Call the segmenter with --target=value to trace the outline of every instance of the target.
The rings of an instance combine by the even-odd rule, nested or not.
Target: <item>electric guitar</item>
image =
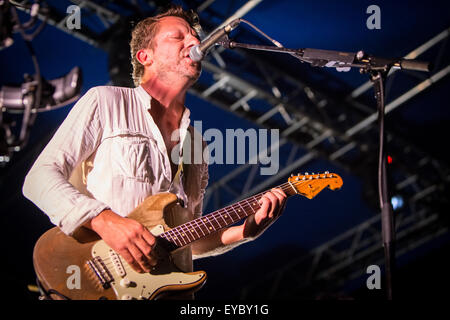
[[[150,273],[138,273],[118,254],[114,251],[92,230],[82,227],[72,236],[67,236],[57,227],[50,229],[39,238],[33,251],[33,265],[40,283],[44,290],[50,293],[52,299],[96,300],[101,299],[123,300],[140,299],[156,299],[168,294],[182,291],[193,292],[201,288],[206,280],[206,273],[202,271],[184,273],[175,266],[171,259],[171,252],[188,245],[195,241],[233,224],[255,213],[260,207],[258,200],[266,193],[263,192],[171,229],[160,224],[153,226],[148,217],[164,217],[164,212],[177,203],[177,196],[171,193],[161,193],[150,196],[127,217],[133,219],[147,227],[157,240],[154,250],[158,257],[158,263]],[[288,196],[299,194],[311,199],[328,186],[332,191],[338,189],[344,184],[340,176],[333,173],[326,172],[319,174],[291,175],[287,182],[279,186]],[[71,271],[75,276],[79,276],[78,283],[69,283]]]

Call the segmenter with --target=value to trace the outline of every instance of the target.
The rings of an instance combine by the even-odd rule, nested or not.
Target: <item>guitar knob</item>
[[[120,280],[120,285],[125,288],[131,287],[130,286],[131,282],[128,278],[124,278]]]

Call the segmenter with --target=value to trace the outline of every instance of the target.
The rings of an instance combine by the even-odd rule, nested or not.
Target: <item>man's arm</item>
[[[284,208],[286,199],[286,195],[281,189],[277,188],[265,193],[260,201],[261,207],[255,214],[248,217],[242,225],[229,227],[200,240],[194,242],[191,247],[194,258],[200,258],[213,255],[218,255],[226,252],[246,242],[254,240],[262,234],[281,214]]]
[[[98,115],[98,102],[96,89],[92,88],[79,99],[47,145],[41,153],[26,176],[22,191],[24,195],[49,216],[52,223],[60,227],[63,232],[70,235],[84,222],[96,216],[102,211],[109,208],[106,204],[80,193],[68,180],[74,168],[95,150],[101,138],[100,123]]]

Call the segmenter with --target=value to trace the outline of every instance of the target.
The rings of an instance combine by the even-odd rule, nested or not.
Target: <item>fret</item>
[[[174,235],[172,230],[168,230],[166,233],[169,237],[170,235],[170,241],[168,238],[168,240],[178,246],[182,246],[181,243],[182,242],[178,243],[176,242],[179,241],[176,236],[177,235]]]
[[[202,237],[198,234],[197,230],[197,226],[194,226],[193,221],[189,222],[189,229],[192,234],[192,230],[193,231],[195,232],[197,237],[196,240],[201,238]]]
[[[290,187],[294,190],[295,194],[298,194],[298,191],[297,190],[289,180],[288,182]]]
[[[225,219],[224,215],[223,214],[219,214],[219,215],[225,223],[225,226],[229,225],[228,224],[226,220]]]
[[[253,213],[257,213],[256,212],[253,208],[252,203],[249,203],[247,198],[246,200],[245,198],[245,200],[250,208],[252,209]]]
[[[186,244],[188,244],[192,242],[185,230],[184,227],[184,225],[181,225],[175,228],[179,230],[178,231],[185,243]]]
[[[167,241],[172,242],[170,238],[170,236],[167,231],[160,236],[162,237],[167,240]]]
[[[214,220],[215,222],[218,226],[219,227],[215,227],[215,226],[213,227],[217,230],[223,227],[216,218],[214,213],[208,215],[210,218],[211,224]]]
[[[182,228],[181,229],[185,237],[186,239],[187,237],[187,243],[190,243],[196,239],[194,238],[193,238],[192,234],[190,238],[189,233],[190,233],[186,224],[184,224],[178,227]]]
[[[238,218],[238,219],[232,217],[230,213],[231,212],[228,212],[228,211],[230,207],[226,207],[226,209],[229,214],[232,219],[233,223],[240,220],[240,218],[236,211],[234,211]]]
[[[209,234],[210,233],[206,234],[205,231],[205,230],[200,223],[201,221],[201,224],[202,222],[204,227],[206,227],[206,232],[208,229],[204,223],[203,223],[202,218],[199,218],[194,220],[200,230],[203,234],[203,236],[205,236]]]
[[[245,216],[248,216],[249,215],[246,210],[246,208],[245,210],[241,204],[241,201],[237,203],[240,207],[243,212],[244,212]]]
[[[174,233],[175,231],[178,235],[178,239],[181,239],[180,241],[181,243],[181,240],[185,243],[183,244],[182,242],[182,246],[186,245],[187,243],[184,238],[180,232],[179,227],[176,227],[172,229]]]
[[[223,211],[225,212],[220,214],[220,215],[225,222],[227,226],[233,223],[234,222],[232,218],[228,213],[229,212]],[[226,220],[228,219],[229,221]]]
[[[206,235],[201,226],[198,222],[201,218],[196,218],[198,219],[193,220],[193,223],[194,221],[198,229],[202,232],[203,236],[207,236]]]
[[[175,230],[170,230],[171,232],[172,239],[174,240],[177,245],[181,247],[183,245],[177,234],[173,231]]]
[[[233,206],[230,206],[236,214],[238,218],[238,219],[234,221],[238,221],[242,219],[242,218]]]
[[[160,237],[170,242],[168,238],[166,231],[165,233],[161,234]]]
[[[216,231],[216,230],[209,219],[208,215],[205,216],[201,219],[203,220],[201,220],[206,227],[209,233],[211,233],[215,231]],[[209,228],[206,224],[207,221],[210,225]]]
[[[255,200],[251,203],[253,204],[252,209],[256,207],[256,211],[257,210],[261,208],[261,205],[259,203],[259,198],[258,200],[255,196],[251,197]]]
[[[200,238],[200,237],[196,231],[194,227],[193,227],[191,222],[188,222],[181,226],[185,226],[186,231],[185,231],[186,233],[189,232],[191,237],[193,240],[191,242],[196,240]],[[197,237],[193,234],[194,230],[196,232],[197,236]]]

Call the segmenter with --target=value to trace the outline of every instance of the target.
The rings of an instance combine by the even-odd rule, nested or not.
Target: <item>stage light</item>
[[[42,112],[50,111],[76,101],[80,95],[82,80],[82,73],[80,67],[74,67],[69,73],[59,78],[47,81],[41,77],[39,81],[37,77],[25,76],[25,82],[19,86],[2,86],[0,89],[0,166],[10,162],[13,152],[17,152],[23,149],[27,142],[29,133],[37,113]],[[15,137],[13,133],[14,122],[9,122],[5,120],[4,113],[23,113],[21,128],[19,137]]]
[[[23,1],[19,3],[11,0],[0,0],[0,50],[9,47],[13,44],[12,33],[19,33],[23,39],[30,54],[36,74],[32,76],[25,74],[23,83],[18,86],[4,86],[0,88],[0,166],[10,162],[13,152],[21,151],[27,142],[30,130],[38,113],[53,110],[73,102],[79,97],[82,80],[81,68],[75,67],[66,75],[56,79],[48,81],[42,77],[37,57],[31,42],[43,29],[46,24],[49,14],[49,10],[45,1]],[[14,134],[12,128],[16,126],[16,122],[4,116],[8,113],[23,114],[19,137]],[[30,19],[24,23],[21,22],[17,13],[16,6],[29,11]],[[38,25],[38,15],[42,15],[45,19]]]
[[[42,84],[42,92],[39,98],[40,103],[36,106],[32,106],[32,112],[41,112],[53,110],[71,103],[75,101],[78,97],[80,92],[82,79],[81,69],[75,66],[68,74],[56,79],[47,81],[41,78]],[[20,86],[2,86],[0,90],[0,108],[4,111],[9,111],[15,113],[21,113],[25,111],[28,104],[39,99],[35,96],[37,92],[38,81],[30,77],[26,76],[25,82]]]
[[[396,195],[391,198],[391,204],[393,208],[394,211],[401,209],[403,207],[404,203],[403,197],[399,195]]]

